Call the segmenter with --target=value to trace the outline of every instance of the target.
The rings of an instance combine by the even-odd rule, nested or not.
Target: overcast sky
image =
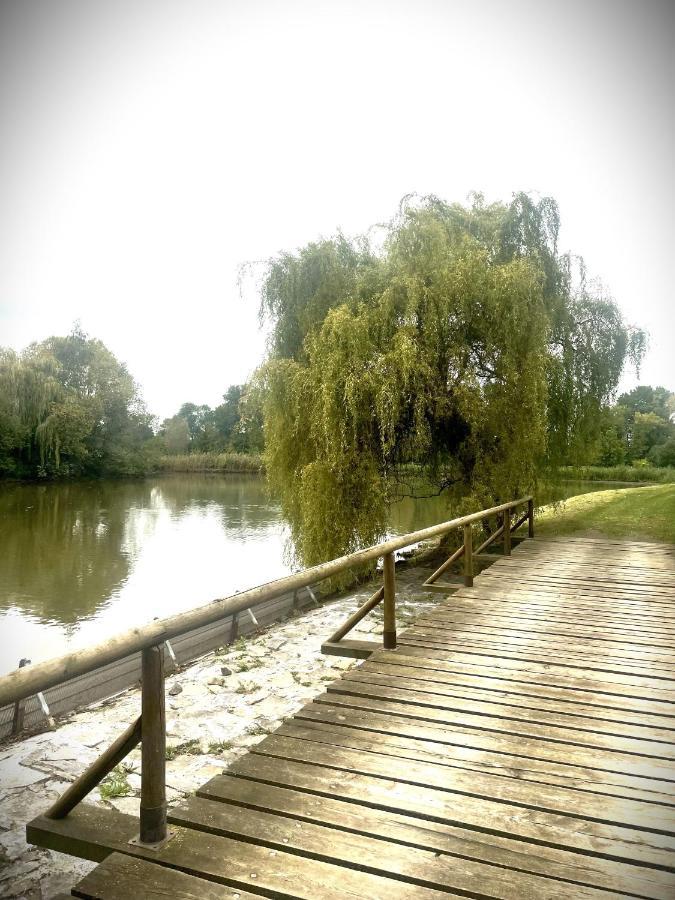
[[[265,342],[257,324],[257,299],[252,290],[239,297],[237,267],[337,230],[355,234],[392,215],[405,192],[433,192],[450,201],[463,200],[471,189],[505,201],[518,189],[550,194],[559,201],[563,221],[562,248],[583,254],[592,275],[600,276],[630,322],[648,329],[652,340],[640,381],[675,388],[673,264],[675,253],[674,155],[675,3],[656,0],[610,0],[429,2],[206,0],[0,0],[0,344],[20,349],[31,341],[68,332],[76,319],[130,366],[152,412],[167,417],[185,400],[216,405],[228,384],[245,381],[262,357]]]

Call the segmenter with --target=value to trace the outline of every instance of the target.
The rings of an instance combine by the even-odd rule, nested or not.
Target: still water
[[[150,619],[190,608],[287,574],[291,570],[284,558],[284,545],[287,534],[278,507],[268,499],[263,479],[256,476],[175,475],[142,481],[0,486],[0,674],[15,668],[22,656],[35,662],[95,642]],[[392,506],[391,533],[406,533],[453,517],[445,497],[420,500],[405,498]],[[598,483],[565,482],[537,499],[543,502],[606,487]]]

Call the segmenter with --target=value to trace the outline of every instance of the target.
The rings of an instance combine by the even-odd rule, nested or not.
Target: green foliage
[[[671,467],[673,478],[675,481],[675,436],[672,436],[662,443],[651,448],[648,455],[649,462],[655,466],[664,467]]]
[[[116,767],[99,785],[99,791],[100,795],[103,800],[110,800],[120,797],[127,796],[133,792],[127,780],[127,773],[123,771],[120,767]]]
[[[629,392],[621,395],[616,405],[603,410],[599,444],[595,453],[590,456],[591,460],[602,465],[614,465],[626,462],[648,461],[657,466],[675,465],[670,449],[671,443],[675,438],[675,425],[672,419],[675,409],[675,395],[662,387],[640,386]]]
[[[146,445],[152,434],[150,419],[141,402],[137,387],[127,370],[100,341],[89,338],[77,326],[68,337],[52,337],[38,344],[32,344],[20,356],[10,351],[0,351],[0,473],[24,477],[60,477],[68,475],[117,475],[140,474],[148,468]]]
[[[172,455],[160,457],[157,464],[158,470],[168,472],[210,472],[233,473],[258,473],[263,471],[263,461],[261,455],[230,452],[214,453],[192,453],[180,455]]]
[[[160,449],[166,454],[211,453],[230,451],[236,453],[260,453],[264,445],[262,422],[262,411],[256,390],[251,385],[231,385],[223,396],[224,402],[213,410],[207,405],[198,406],[192,403],[184,403],[176,415],[163,421],[159,434]]]
[[[351,243],[343,236],[309,245],[295,254],[284,254],[269,263],[262,293],[261,314],[273,322],[268,357],[254,382],[264,399],[267,475],[288,519],[297,556],[307,566],[379,540],[385,532],[387,507],[397,476],[412,462],[429,482],[456,499],[455,511],[521,494],[532,488],[541,459],[563,459],[598,435],[599,411],[613,393],[626,357],[640,358],[644,335],[626,328],[613,301],[593,295],[582,276],[575,285],[571,260],[557,256],[558,212],[554,202],[518,195],[510,205],[488,205],[476,194],[470,206],[449,205],[434,197],[404,199],[397,217],[385,228],[381,253],[373,251],[364,239]]]

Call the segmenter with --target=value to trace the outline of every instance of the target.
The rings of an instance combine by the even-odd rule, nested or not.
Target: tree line
[[[209,450],[233,450],[246,453],[262,451],[262,416],[246,386],[232,385],[224,395],[224,402],[214,409],[185,402],[176,415],[160,424],[145,408],[138,386],[127,369],[100,340],[87,336],[78,325],[67,337],[55,336],[29,346],[21,353],[0,347],[0,478],[50,479],[78,476],[134,477],[155,470],[160,455]]]
[[[580,462],[606,466],[646,464],[662,467],[675,466],[675,394],[663,387],[640,386],[618,397],[617,402],[603,409],[597,443],[594,451]]]
[[[261,453],[264,447],[262,412],[259,401],[254,390],[249,385],[231,385],[223,396],[223,403],[214,408],[189,402],[183,404],[175,415],[163,421],[158,433],[158,441],[166,454],[173,455],[196,452],[200,453],[230,451],[241,453]]]

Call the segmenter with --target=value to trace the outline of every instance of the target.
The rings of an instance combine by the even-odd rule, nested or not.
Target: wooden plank
[[[674,595],[675,585],[670,580],[670,573],[662,573],[665,580],[643,581],[639,574],[631,573],[631,577],[613,567],[576,566],[559,561],[553,561],[549,564],[536,564],[524,559],[514,559],[510,560],[502,558],[483,570],[480,574],[481,581],[500,579],[510,583],[539,582],[581,590],[596,592],[604,589],[632,595],[647,594],[657,602],[665,602]]]
[[[177,870],[119,853],[112,853],[73,888],[73,895],[88,900],[130,900],[134,898],[145,900],[229,900],[260,900],[260,895],[244,890],[214,883]]]
[[[584,560],[559,558],[546,560],[535,556],[536,564],[532,565],[532,559],[524,555],[516,555],[509,558],[502,558],[495,561],[494,570],[509,573],[524,571],[547,576],[577,578],[594,581],[608,581],[620,583],[625,580],[630,586],[635,581],[627,576],[629,572],[635,573],[634,578],[639,576],[639,587],[644,588],[662,587],[671,590],[675,587],[675,573],[665,567],[658,569],[647,566],[628,565],[621,567],[600,557]]]
[[[653,607],[670,605],[675,594],[675,590],[663,587],[632,585],[623,580],[598,579],[573,577],[571,573],[555,575],[534,571],[529,568],[515,571],[509,579],[506,573],[498,571],[495,564],[482,572],[479,576],[481,583],[506,586],[517,584],[536,589],[540,587],[555,588],[567,590],[571,588],[580,593],[595,596],[608,596],[628,602],[635,600],[643,602],[647,599]]]
[[[491,630],[517,630],[521,632],[595,640],[617,641],[630,645],[670,649],[675,649],[675,628],[670,632],[656,626],[649,630],[616,620],[610,624],[605,620],[587,619],[581,622],[578,615],[563,616],[554,612],[548,616],[534,613],[526,608],[505,609],[500,605],[485,607],[481,604],[472,609],[462,606],[443,607],[431,613],[423,613],[414,620],[417,625],[436,624],[445,628],[463,627],[484,628]]]
[[[437,684],[450,686],[459,690],[495,692],[497,696],[523,698],[538,708],[579,711],[582,715],[597,716],[605,721],[650,726],[657,728],[675,728],[675,705],[654,703],[647,705],[639,700],[603,694],[586,696],[576,691],[561,687],[509,681],[498,677],[483,677],[477,674],[449,673],[407,665],[402,658],[390,662],[378,659],[370,661],[345,677],[366,676],[371,673],[389,677],[394,684],[398,678],[415,679],[422,683],[432,686]]]
[[[587,670],[553,664],[537,663],[500,657],[487,658],[483,655],[476,655],[471,653],[445,652],[437,648],[407,645],[385,655],[373,654],[373,660],[390,662],[395,665],[398,660],[405,660],[405,664],[445,672],[457,672],[463,674],[473,674],[527,683],[535,682],[540,685],[559,686],[594,694],[606,694],[610,697],[625,697],[644,700],[646,709],[654,701],[661,703],[661,708],[669,708],[675,700],[675,691],[653,686],[649,681],[611,673],[603,673],[602,679],[595,677]]]
[[[564,614],[572,614],[590,616],[595,620],[613,620],[618,618],[631,622],[637,627],[645,626],[658,627],[662,623],[668,629],[675,627],[675,615],[669,606],[654,612],[645,602],[636,607],[634,603],[622,603],[606,595],[596,596],[581,595],[577,592],[562,592],[556,589],[543,587],[538,590],[504,584],[500,587],[490,586],[478,583],[470,594],[466,588],[458,591],[449,602],[454,606],[464,605],[477,609],[487,601],[501,604],[506,610],[515,606],[534,609],[551,609]],[[635,615],[636,609],[640,609],[640,619],[636,620]]]
[[[451,871],[456,858],[476,860],[500,867],[549,877],[575,885],[580,884],[612,891],[620,891],[636,896],[656,897],[671,900],[674,877],[670,873],[606,860],[600,857],[581,856],[572,852],[541,845],[526,844],[516,839],[471,830],[449,823],[441,824],[427,819],[421,822],[413,816],[381,810],[344,800],[320,796],[300,790],[257,782],[240,777],[223,776],[201,787],[199,796],[241,807],[279,813],[296,821],[322,824],[351,833],[377,836],[400,845],[423,848],[446,856],[446,865]],[[489,879],[480,884],[479,890],[487,891],[493,882]]]
[[[583,818],[540,811],[524,807],[455,794],[445,791],[327,767],[306,762],[248,754],[234,762],[228,771],[246,778],[280,786],[287,786],[309,790],[321,796],[352,799],[363,805],[413,815],[421,819],[453,824],[507,837],[515,836],[532,843],[547,845],[633,864],[671,868],[675,846],[672,836],[591,821]]]
[[[642,553],[637,551],[613,550],[607,549],[603,551],[580,552],[574,547],[553,547],[547,543],[539,545],[523,542],[514,557],[524,559],[535,559],[539,561],[547,561],[568,560],[581,564],[587,564],[592,565],[595,560],[600,559],[606,564],[610,563],[618,567],[633,568],[645,568],[649,570],[663,570],[671,572],[675,569],[675,554],[671,555],[664,553]]]
[[[366,659],[376,650],[380,650],[382,646],[379,642],[351,639],[346,638],[337,642],[333,641],[326,641],[321,646],[321,652],[325,655],[332,655],[350,658]]]
[[[397,786],[407,784],[453,793],[461,794],[460,804],[468,804],[470,799],[516,806],[581,818],[612,825],[642,828],[675,836],[675,808],[624,798],[605,797],[601,806],[589,794],[557,785],[537,784],[477,771],[469,772],[463,769],[407,758],[399,758],[373,751],[366,752],[273,733],[254,747],[252,754],[318,765],[322,767],[395,781]]]
[[[578,653],[589,653],[600,656],[620,659],[644,665],[653,665],[659,668],[675,668],[675,649],[660,647],[648,643],[634,644],[622,639],[614,633],[594,636],[587,634],[576,635],[570,634],[558,634],[553,626],[550,631],[535,628],[492,625],[487,622],[477,623],[454,623],[445,621],[440,617],[426,616],[424,621],[415,621],[408,630],[414,633],[438,632],[443,636],[464,639],[468,645],[474,639],[497,639],[501,641],[521,643],[525,641],[545,649],[558,650],[562,647]]]
[[[456,857],[451,861],[429,850],[389,842],[378,835],[353,833],[305,821],[300,828],[297,821],[266,810],[254,810],[196,797],[191,798],[172,810],[171,821],[189,828],[200,828],[211,833],[259,843],[274,850],[285,850],[315,859],[333,862],[376,875],[396,878],[414,885],[475,893],[477,884],[488,884],[487,893],[496,897],[569,899],[570,886],[554,880]],[[575,892],[578,897],[599,897],[599,891],[576,884]]]
[[[391,878],[384,878],[282,851],[271,852],[267,847],[175,826],[176,836],[157,852],[128,843],[138,830],[136,818],[111,810],[82,804],[63,820],[53,820],[39,817],[27,825],[28,840],[41,846],[99,861],[116,851],[219,883],[272,897],[285,898],[352,900],[356,897],[390,897],[408,900],[443,900],[448,893],[407,884]]]
[[[505,707],[513,707],[512,715],[543,722],[550,721],[555,724],[569,725],[587,730],[602,730],[607,733],[675,744],[675,718],[663,719],[644,722],[629,713],[612,712],[606,708],[567,702],[557,697],[553,700],[499,689],[494,686],[486,689],[476,685],[460,685],[450,681],[446,682],[417,678],[413,669],[408,675],[395,667],[381,667],[381,672],[374,669],[358,669],[345,675],[343,679],[327,686],[328,691],[348,692],[350,683],[368,684],[394,688],[398,690],[422,692],[439,696],[441,705],[472,711],[487,712],[491,704],[497,707],[496,711],[503,712]]]
[[[629,680],[635,684],[640,684],[648,690],[672,690],[675,679],[675,671],[659,667],[631,665],[615,662],[611,657],[607,661],[570,653],[567,657],[563,654],[540,650],[536,647],[531,651],[516,648],[507,644],[471,641],[471,650],[467,651],[465,642],[422,635],[409,630],[402,635],[399,642],[400,648],[407,651],[411,647],[416,647],[462,658],[469,656],[491,660],[490,664],[499,665],[495,660],[499,659],[530,665],[550,666],[584,672],[591,677],[596,677],[600,680],[612,682],[619,676]]]
[[[348,710],[364,713],[375,712],[390,717],[390,730],[405,734],[422,733],[422,729],[436,729],[437,740],[443,740],[446,744],[508,752],[526,758],[545,759],[587,767],[621,772],[671,782],[675,781],[675,768],[671,761],[624,753],[615,749],[605,750],[520,733],[514,728],[500,730],[499,725],[508,723],[487,720],[483,728],[461,722],[447,721],[460,716],[444,715],[442,710],[426,709],[416,711],[408,704],[376,698],[336,694],[326,694],[324,703],[316,701],[296,713],[296,718],[322,718],[339,722],[341,714],[347,720]],[[314,707],[325,708],[321,713],[314,712]],[[405,726],[411,730],[400,730]]]
[[[335,724],[293,718],[280,727],[275,734],[337,746],[384,754],[403,759],[412,759],[525,781],[566,787],[596,795],[601,794],[675,807],[675,795],[668,785],[658,780],[638,777],[531,758],[526,760],[512,754],[454,746],[449,754],[448,745],[419,737],[408,738],[386,732],[386,722],[372,723],[370,729],[351,727],[343,722]]]
[[[666,673],[658,677],[675,679],[675,657],[668,654],[640,648],[629,649],[622,645],[614,646],[608,641],[598,645],[583,641],[566,640],[553,636],[503,630],[459,629],[445,629],[441,623],[427,625],[414,623],[406,632],[406,636],[441,642],[450,641],[454,645],[466,646],[511,647],[517,650],[540,654],[544,657],[560,656],[592,662],[594,668],[620,667],[638,672],[644,671],[651,677],[657,677],[656,673]]]

